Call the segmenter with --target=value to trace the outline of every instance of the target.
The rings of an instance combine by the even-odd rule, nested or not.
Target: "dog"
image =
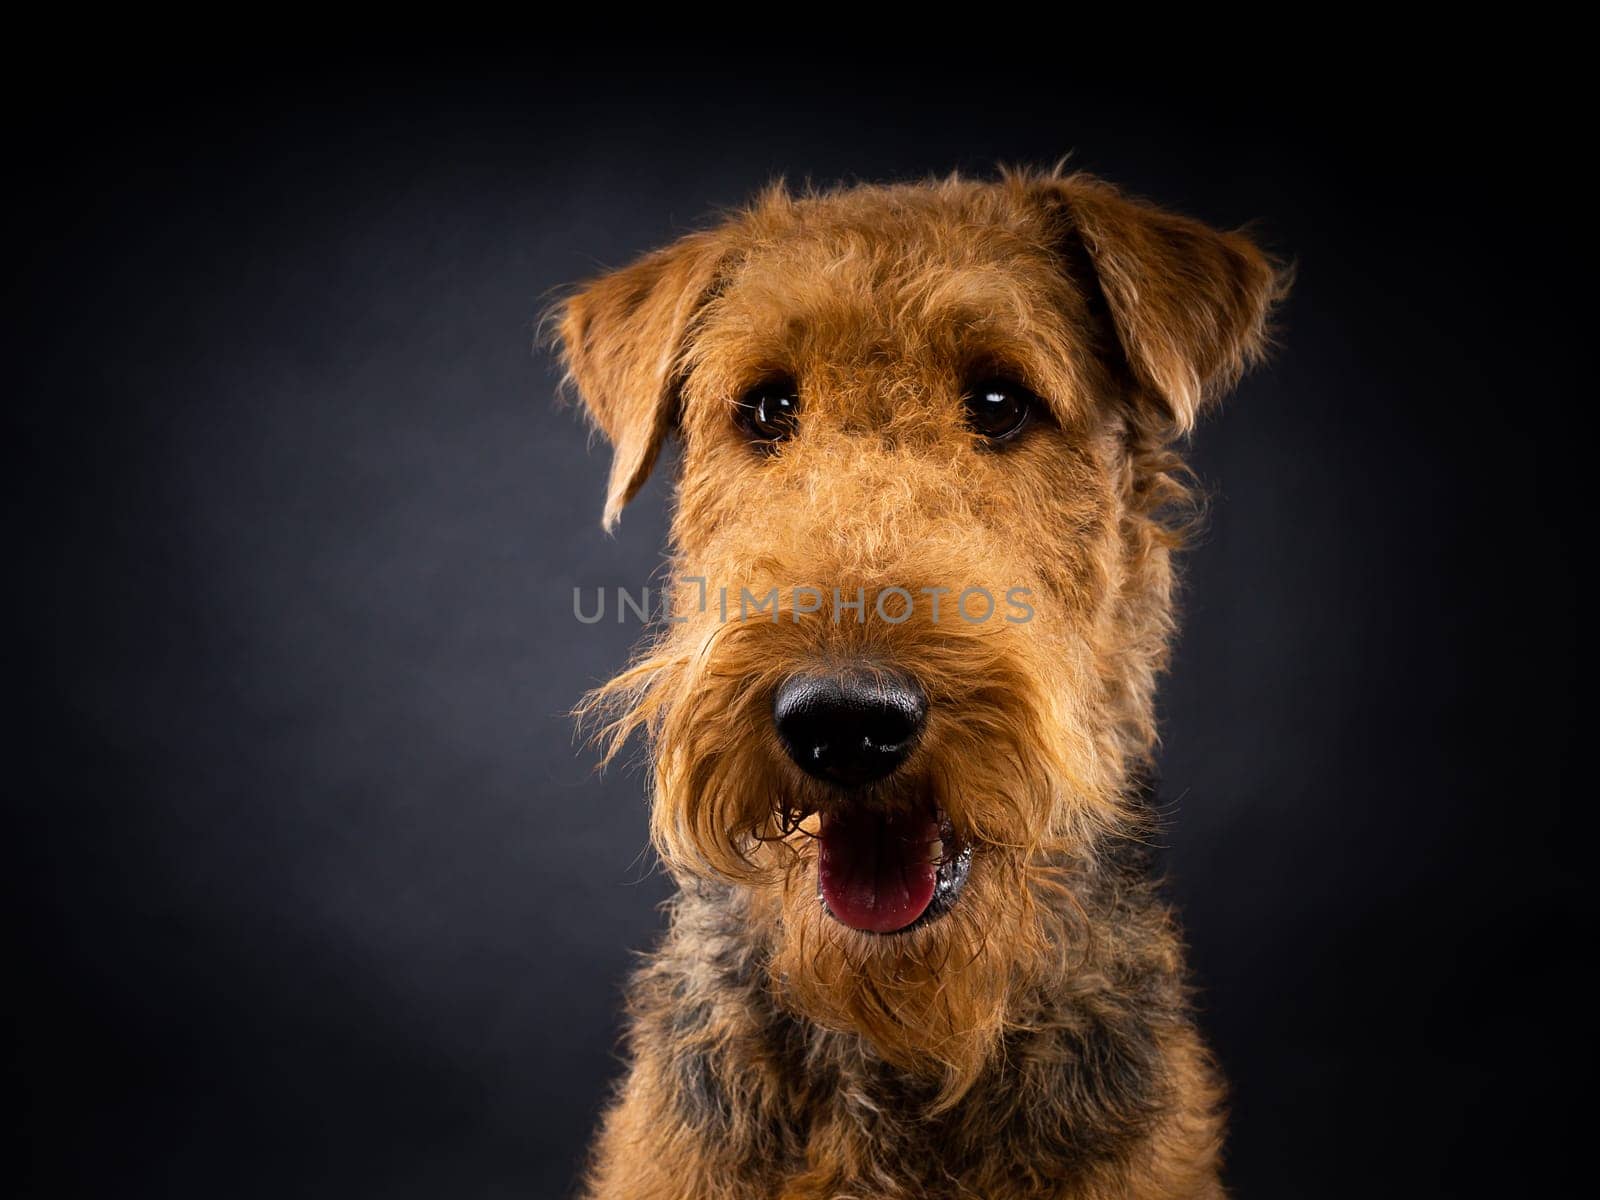
[[[612,527],[672,436],[679,440],[667,612],[634,663],[580,706],[602,724],[609,755],[642,731],[653,762],[652,842],[678,886],[666,934],[629,989],[626,1077],[605,1114],[584,1185],[591,1200],[870,1200],[1218,1197],[1224,1086],[1192,1020],[1180,934],[1147,864],[1155,688],[1174,628],[1174,563],[1193,504],[1178,446],[1200,417],[1264,352],[1288,272],[1244,233],[1219,231],[1059,169],[793,194],[778,184],[720,222],[581,286],[557,304],[555,328],[568,380],[613,451],[603,522]]]

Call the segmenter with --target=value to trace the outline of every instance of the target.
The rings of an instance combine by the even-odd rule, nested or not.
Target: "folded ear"
[[[1092,265],[1123,352],[1136,379],[1161,401],[1175,430],[1189,433],[1203,407],[1229,389],[1265,351],[1269,310],[1287,291],[1288,276],[1243,233],[1218,231],[1204,224],[1125,197],[1114,188],[1090,177],[1078,175],[1048,181]]]
[[[722,254],[720,239],[712,232],[689,236],[630,265],[589,282],[558,307],[557,334],[564,363],[592,421],[614,447],[603,520],[607,531],[615,526],[622,508],[645,483],[674,421],[678,379],[686,337],[694,317],[712,292]]]

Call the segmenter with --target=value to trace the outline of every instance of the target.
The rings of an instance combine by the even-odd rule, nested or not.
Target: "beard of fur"
[[[598,735],[609,764],[636,731],[646,733],[656,768],[651,839],[668,866],[688,874],[772,885],[787,861],[762,850],[791,836],[804,816],[837,803],[837,794],[790,766],[771,725],[771,697],[784,678],[808,664],[833,661],[888,661],[916,676],[928,695],[930,712],[921,746],[892,787],[874,791],[873,802],[902,806],[935,789],[965,840],[1028,854],[1062,843],[1086,853],[1106,830],[1124,827],[1121,787],[1126,765],[1114,724],[1070,700],[1094,695],[1093,667],[1056,648],[1031,663],[1015,653],[1022,639],[1006,626],[944,623],[933,637],[915,621],[901,626],[843,626],[811,613],[793,620],[791,596],[782,597],[780,620],[750,619],[669,628],[636,664],[587,697],[577,716],[603,722]]]
[[[1055,646],[1037,661],[1024,660],[1025,636],[1003,626],[943,624],[935,637],[914,625],[862,629],[807,615],[796,621],[787,602],[781,619],[670,627],[646,656],[586,701],[585,714],[610,712],[608,759],[638,729],[648,733],[656,766],[651,840],[675,875],[727,880],[748,887],[755,934],[767,943],[772,990],[782,1003],[826,1029],[858,1034],[884,1060],[937,1086],[936,1108],[953,1105],[978,1078],[1008,1030],[1019,1027],[1031,985],[1063,956],[1074,902],[1059,874],[1059,863],[1090,857],[1105,831],[1128,827],[1120,793],[1122,766],[1115,731],[1068,701],[1093,694],[1087,665]],[[771,727],[771,695],[782,680],[803,664],[830,661],[890,661],[914,673],[930,696],[929,717],[920,747],[899,774],[865,800],[887,808],[939,805],[974,855],[966,888],[949,913],[903,934],[873,935],[848,928],[827,914],[817,895],[816,843],[801,821],[840,802],[838,795],[790,765]]]
[[[824,1028],[860,1036],[882,1060],[935,1088],[930,1114],[953,1107],[987,1069],[1007,1032],[1025,1027],[1028,1007],[1020,1001],[1033,992],[1062,954],[1063,914],[1073,911],[1054,870],[1030,865],[1021,853],[990,853],[974,862],[970,880],[957,905],[933,923],[903,934],[875,935],[855,931],[828,917],[817,899],[813,855],[796,861],[778,890],[760,893],[755,906],[778,931],[768,968],[774,992],[783,1004]]]

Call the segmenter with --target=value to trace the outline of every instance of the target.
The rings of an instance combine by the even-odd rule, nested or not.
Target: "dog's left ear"
[[[1242,233],[1218,231],[1204,224],[1125,197],[1113,187],[1088,176],[1074,175],[1043,181],[1049,195],[1064,211],[1070,236],[1077,237],[1092,267],[1122,350],[1136,380],[1160,401],[1172,428],[1181,434],[1191,431],[1201,410],[1232,386],[1246,369],[1262,356],[1268,340],[1267,321],[1271,308],[1287,291],[1290,276]]]
[[[687,237],[632,264],[589,282],[558,307],[556,327],[563,360],[592,421],[614,448],[603,519],[605,529],[613,529],[623,507],[644,484],[673,425],[682,352],[690,325],[714,287],[724,248],[716,233],[697,233]]]

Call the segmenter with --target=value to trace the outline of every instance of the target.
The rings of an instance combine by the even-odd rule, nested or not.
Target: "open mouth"
[[[818,866],[819,893],[826,910],[844,925],[857,930],[879,934],[907,931],[948,911],[966,883],[970,871],[971,849],[957,843],[952,825],[940,811],[888,812],[857,808],[839,814],[822,814]]]

